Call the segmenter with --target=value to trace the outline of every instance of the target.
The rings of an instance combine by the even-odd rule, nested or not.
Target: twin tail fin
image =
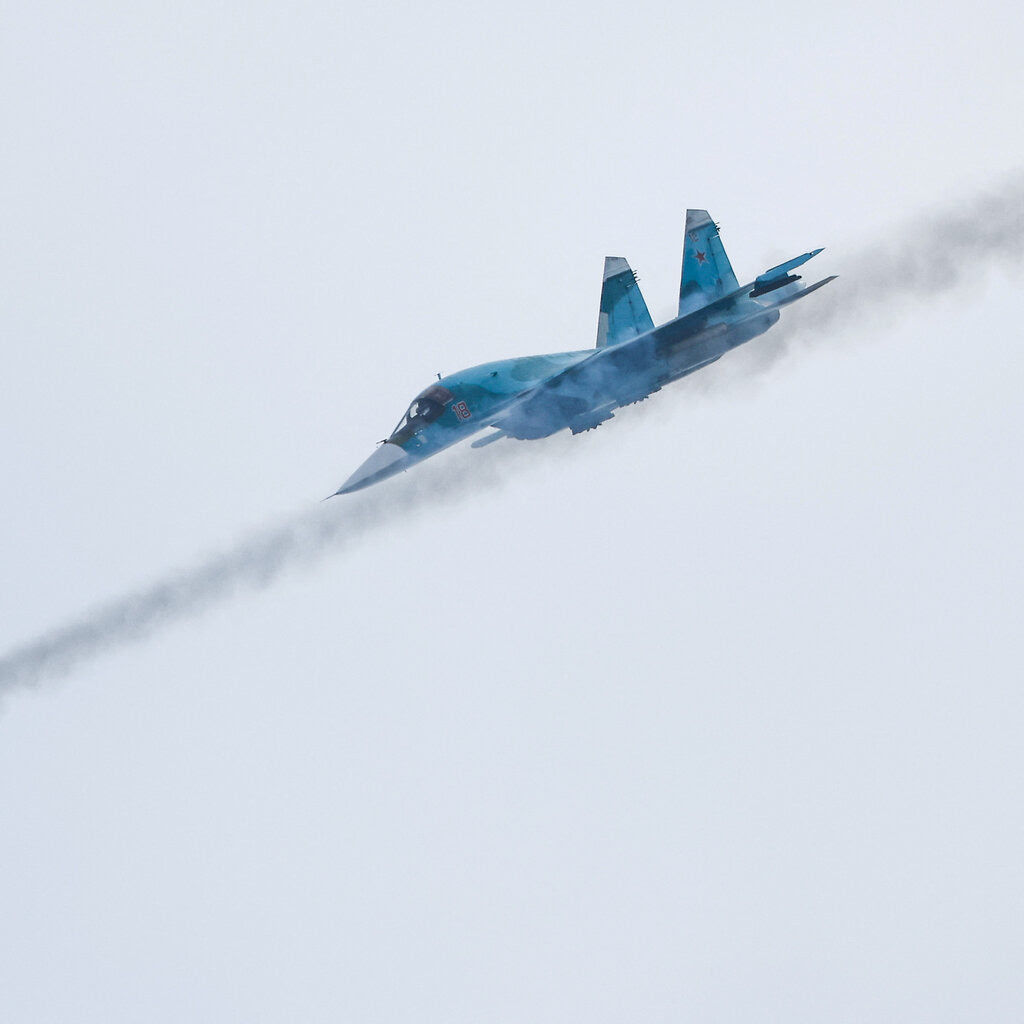
[[[712,220],[706,210],[688,209],[686,219],[678,313],[682,316],[701,308],[738,289],[738,282],[719,235],[718,227]]]
[[[601,348],[628,341],[653,329],[654,325],[643,297],[638,286],[636,276],[625,259],[618,257],[606,257],[605,262],[596,347]]]
[[[683,317],[739,292],[739,284],[719,235],[718,227],[706,210],[688,209],[686,219],[679,297],[678,316]],[[653,330],[654,326],[633,271],[626,260],[620,257],[606,257],[605,262],[597,338],[597,348],[620,344]],[[769,301],[772,306],[783,305],[814,290],[831,281],[832,277],[797,292],[781,290],[801,278],[790,272],[823,251],[815,249],[769,270],[757,278],[748,297],[753,298],[777,292]]]

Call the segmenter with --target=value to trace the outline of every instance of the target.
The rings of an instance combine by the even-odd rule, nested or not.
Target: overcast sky
[[[9,1022],[210,1021],[1015,1021],[1024,1013],[1024,874],[1021,503],[1024,364],[1020,247],[1024,14],[1006,2],[896,10],[891,5],[449,4],[60,4],[0,4],[0,339],[3,353],[0,655],[271,530],[327,521],[340,538],[272,580],[0,697],[0,1017]],[[841,275],[767,336],[584,436],[447,454],[363,496],[316,505],[354,470],[435,374],[510,355],[593,346],[604,255],[629,258],[657,322],[674,312],[685,207],[709,209],[741,280],[818,245],[813,271]]]

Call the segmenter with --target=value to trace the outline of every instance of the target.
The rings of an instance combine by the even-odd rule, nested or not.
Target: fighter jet
[[[780,319],[780,308],[808,295],[836,278],[832,275],[807,286],[794,271],[823,250],[814,249],[766,271],[741,287],[724,249],[718,227],[705,210],[687,210],[677,317],[655,327],[629,264],[621,257],[606,257],[595,349],[521,357],[486,363],[440,378],[417,395],[392,433],[335,493],[351,493],[400,473],[487,427],[491,432],[472,443],[476,448],[505,438],[527,440],[543,438],[568,428],[574,435],[594,428],[614,416],[614,410],[643,400],[666,385],[712,363],[728,351],[766,332]]]

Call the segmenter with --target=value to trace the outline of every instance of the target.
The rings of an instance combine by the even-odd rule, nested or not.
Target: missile
[[[790,275],[790,271],[802,265],[821,252],[823,248],[819,248],[794,258],[768,270],[755,279],[754,288],[748,295],[753,298],[779,288],[800,279],[800,275]]]

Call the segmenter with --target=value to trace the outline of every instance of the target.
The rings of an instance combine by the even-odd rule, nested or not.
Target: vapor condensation
[[[841,275],[838,281],[825,287],[823,292],[785,311],[778,327],[750,346],[762,367],[773,363],[782,355],[792,351],[797,339],[812,341],[841,326],[856,324],[870,330],[880,318],[890,322],[921,302],[956,289],[981,283],[991,269],[1020,267],[1024,262],[1024,172],[1018,172],[984,193],[891,226],[857,251],[843,254],[830,247],[829,272]]]
[[[465,449],[378,488],[337,499],[261,533],[192,568],[169,575],[150,586],[102,606],[11,651],[0,660],[0,696],[18,687],[31,686],[56,678],[104,652],[144,638],[172,622],[198,613],[239,593],[268,586],[284,572],[387,529],[399,528],[404,517],[498,486],[528,445],[501,444],[481,453]],[[838,258],[840,281],[800,306],[799,313],[786,310],[781,325],[752,344],[762,369],[793,348],[795,337],[815,335],[860,321],[866,325],[881,311],[889,321],[916,304],[980,278],[987,270],[1024,263],[1024,175],[1018,175],[986,193],[897,226],[859,253],[829,252]]]
[[[464,500],[473,494],[498,487],[519,460],[519,449],[509,445],[505,450],[478,453],[469,449],[451,454],[443,467],[429,466],[376,488],[332,499],[260,533],[191,568],[169,574],[151,586],[123,596],[8,652],[0,661],[0,697],[18,687],[30,687],[68,673],[77,666],[109,650],[146,638],[157,630],[187,616],[193,616],[240,593],[266,587],[287,570],[317,561],[328,551],[340,550],[378,532],[397,527],[402,520],[429,509]]]

